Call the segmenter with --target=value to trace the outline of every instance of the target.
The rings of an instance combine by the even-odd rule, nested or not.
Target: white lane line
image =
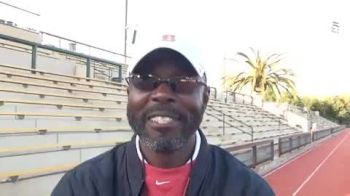
[[[304,180],[304,181],[293,194],[292,196],[296,196],[305,185],[314,175],[322,166],[329,158],[330,156],[334,154],[334,153],[343,142],[348,138],[349,134],[347,134],[346,137],[343,138],[340,143],[338,143],[335,147],[327,156],[315,169],[308,177],[308,178]]]

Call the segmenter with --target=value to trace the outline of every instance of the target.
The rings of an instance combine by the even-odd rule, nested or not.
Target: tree
[[[237,56],[243,57],[245,64],[250,67],[250,72],[241,72],[236,75],[232,75],[224,76],[224,85],[228,90],[235,91],[240,91],[244,86],[250,85],[252,91],[262,96],[267,92],[270,96],[274,96],[278,95],[281,96],[283,92],[287,92],[288,94],[292,95],[293,89],[295,89],[295,84],[291,77],[295,76],[291,70],[278,67],[278,64],[281,60],[281,54],[272,54],[266,58],[262,58],[259,51],[255,51],[255,50],[251,48],[254,55],[253,59],[243,52],[237,52]]]
[[[333,98],[333,107],[337,114],[337,118],[340,123],[349,122],[350,122],[350,97],[344,96],[337,96]]]
[[[341,95],[339,96],[327,97],[321,100],[320,100],[315,97],[304,97],[302,101],[303,101],[304,104],[309,110],[318,111],[320,112],[320,115],[328,119],[339,122],[339,123],[344,124],[350,123],[350,96],[345,95]]]
[[[297,95],[297,93],[295,89],[293,89],[291,90],[292,94],[285,92],[283,93],[278,101],[281,103],[286,103],[300,107],[304,107],[305,106],[301,97]]]

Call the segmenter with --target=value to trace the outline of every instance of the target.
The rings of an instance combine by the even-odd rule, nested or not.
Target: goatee
[[[201,123],[201,118],[195,118],[195,116],[187,112],[182,111],[171,106],[160,105],[156,105],[145,109],[141,111],[131,112],[128,104],[127,111],[127,115],[129,123],[134,132],[140,137],[140,141],[151,150],[155,152],[162,153],[170,153],[182,148],[187,144],[191,136],[199,127],[200,121]],[[156,137],[151,137],[148,132],[145,128],[146,121],[148,120],[147,117],[151,112],[165,112],[173,115],[174,116],[179,116],[182,126],[179,127],[180,133],[178,136],[168,137],[164,136]]]

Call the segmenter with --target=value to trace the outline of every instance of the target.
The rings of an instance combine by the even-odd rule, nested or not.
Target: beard
[[[204,112],[204,108],[199,114],[192,114],[188,112],[177,109],[171,106],[159,105],[152,106],[140,111],[132,112],[128,103],[127,110],[127,115],[129,123],[134,132],[140,137],[140,142],[147,146],[151,150],[158,153],[170,153],[180,149],[186,145],[193,134],[199,127]],[[146,125],[147,117],[151,112],[163,111],[169,113],[171,113],[175,116],[179,116],[182,125],[178,129],[180,130],[179,135],[175,136],[164,136],[152,137],[146,129]]]

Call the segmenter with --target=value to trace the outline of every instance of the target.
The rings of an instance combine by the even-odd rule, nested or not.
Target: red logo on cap
[[[162,37],[162,41],[167,41],[174,42],[175,40],[175,35],[171,35],[167,34],[168,35],[163,35]]]

